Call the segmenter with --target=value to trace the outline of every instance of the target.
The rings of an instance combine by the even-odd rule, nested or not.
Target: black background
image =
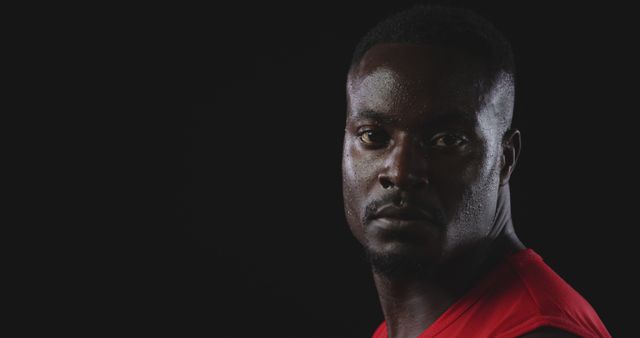
[[[233,337],[368,337],[383,319],[371,276],[359,246],[348,230],[342,211],[340,163],[345,106],[345,79],[352,51],[359,38],[378,20],[412,3],[398,2],[378,5],[356,1],[348,4],[255,5],[250,3],[175,10],[171,8],[102,9],[83,17],[82,24],[64,28],[72,34],[61,44],[82,52],[63,57],[68,65],[78,62],[77,105],[86,112],[82,132],[93,144],[73,139],[84,166],[75,166],[72,176],[81,177],[78,219],[81,228],[65,238],[62,259],[37,258],[48,269],[41,277],[48,281],[40,294],[51,325],[84,334],[157,335]],[[523,150],[511,185],[514,224],[522,241],[537,252],[594,306],[613,336],[624,336],[630,315],[621,309],[630,291],[627,273],[633,258],[630,236],[635,225],[634,135],[630,132],[635,106],[628,50],[631,28],[622,8],[614,6],[559,5],[551,2],[492,1],[469,5],[493,22],[512,41],[517,65],[517,87],[514,124],[523,134]]]

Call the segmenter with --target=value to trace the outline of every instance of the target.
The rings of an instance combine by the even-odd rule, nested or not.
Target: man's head
[[[499,195],[505,190],[519,151],[519,133],[510,129],[514,96],[514,72],[513,59],[509,45],[499,32],[484,20],[465,10],[436,7],[415,7],[390,18],[374,27],[357,46],[347,79],[347,98],[348,102],[343,157],[343,187],[346,216],[353,234],[364,247],[375,269],[384,273],[405,272],[432,268],[493,236]]]

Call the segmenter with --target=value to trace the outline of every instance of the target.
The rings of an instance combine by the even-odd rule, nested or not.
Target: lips
[[[429,213],[422,209],[410,206],[404,207],[397,207],[393,205],[388,205],[381,208],[374,214],[374,218],[379,219],[387,219],[393,221],[430,221],[433,219]]]

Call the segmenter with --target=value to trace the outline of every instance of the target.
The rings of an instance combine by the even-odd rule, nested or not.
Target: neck
[[[489,234],[484,242],[466,250],[456,258],[439,264],[433,275],[426,278],[395,276],[391,277],[374,272],[374,279],[385,318],[390,338],[411,337],[417,337],[454,303],[462,297],[475,283],[508,255],[525,248],[515,234],[511,217],[509,189],[506,184],[500,190],[494,223]]]

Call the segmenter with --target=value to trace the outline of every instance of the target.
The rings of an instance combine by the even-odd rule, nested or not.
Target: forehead
[[[378,44],[369,49],[360,62],[350,70],[347,85],[350,112],[361,109],[383,112],[391,112],[400,108],[404,111],[414,109],[421,112],[436,111],[459,111],[473,113],[477,110],[479,93],[477,84],[479,64],[460,50],[443,47],[402,43],[404,44]]]

